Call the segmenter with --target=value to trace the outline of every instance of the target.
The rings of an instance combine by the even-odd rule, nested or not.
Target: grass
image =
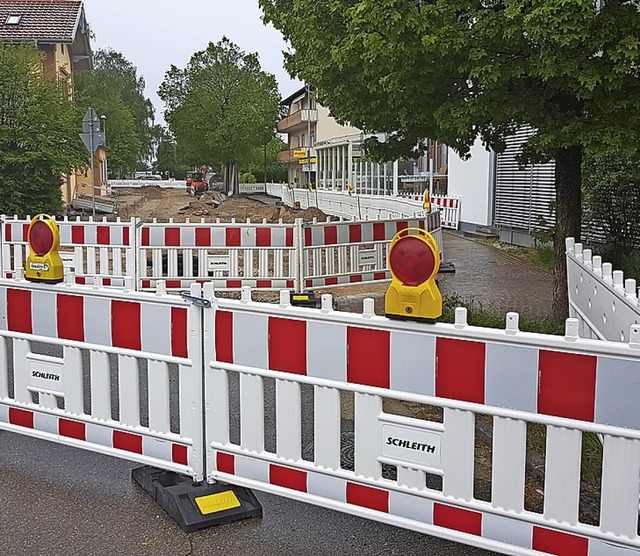
[[[554,252],[553,247],[549,246],[527,247],[523,247],[501,242],[497,240],[482,240],[482,243],[489,245],[522,260],[535,267],[547,270],[553,270],[554,266]]]

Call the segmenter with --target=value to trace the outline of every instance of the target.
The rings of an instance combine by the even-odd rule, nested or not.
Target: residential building
[[[92,53],[90,45],[90,30],[86,19],[83,2],[74,0],[0,0],[0,41],[11,43],[27,43],[34,44],[44,53],[43,74],[48,77],[57,78],[71,99],[73,95],[73,73],[79,71],[92,69]],[[69,202],[75,195],[80,175],[71,174],[65,177],[61,190],[63,201]],[[107,179],[98,173],[107,166],[100,161],[106,158],[106,151],[103,144],[96,154],[94,183],[98,184]]]
[[[366,133],[355,127],[338,123],[329,110],[315,101],[313,87],[305,86],[283,100],[281,104],[287,115],[277,123],[277,131],[288,134],[288,149],[279,154],[278,160],[289,165],[289,183],[296,187],[307,187],[310,182],[316,188],[338,191],[351,191],[363,194],[421,194],[428,185],[434,193],[446,193],[448,150],[446,146],[432,141],[427,141],[426,154],[417,160],[401,160],[393,162],[381,163],[369,160],[364,156],[363,141],[376,135],[383,141],[385,135]]]

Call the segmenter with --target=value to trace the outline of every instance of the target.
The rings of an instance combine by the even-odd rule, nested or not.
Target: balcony
[[[294,163],[299,163],[304,164],[304,162],[299,162],[305,160],[307,156],[307,152],[308,150],[312,158],[316,156],[315,148],[299,147],[298,148],[282,151],[277,154],[277,158],[278,162],[287,164]]]
[[[312,110],[304,109],[296,112],[281,120],[277,124],[277,132],[286,133],[291,129],[302,124],[317,122],[318,118],[318,110]]]

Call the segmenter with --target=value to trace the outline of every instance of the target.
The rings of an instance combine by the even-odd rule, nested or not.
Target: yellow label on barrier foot
[[[203,496],[195,498],[195,501],[200,511],[203,515],[206,515],[239,507],[242,505],[232,490],[229,491]]]

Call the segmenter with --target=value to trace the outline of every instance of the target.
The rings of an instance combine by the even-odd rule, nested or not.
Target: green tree
[[[264,146],[257,148],[254,152],[253,158],[247,166],[247,171],[255,176],[257,181],[261,183],[287,181],[288,177],[288,170],[287,165],[278,162],[277,157],[278,153],[282,151],[287,150],[288,146],[279,137],[272,137],[270,141]]]
[[[105,115],[107,128],[107,145],[109,149],[110,168],[114,170],[126,171],[146,163],[151,160],[153,154],[154,140],[153,126],[154,112],[151,102],[144,95],[145,83],[143,78],[138,76],[136,67],[120,53],[110,50],[100,50],[95,53],[93,71],[78,74],[75,79],[76,95],[76,103],[85,109],[90,106],[94,107],[99,115]]]
[[[0,42],[0,197],[2,201],[1,212],[6,214],[33,215],[42,212],[53,214],[61,212],[61,175],[71,173],[73,168],[82,166],[88,158],[86,151],[79,138],[81,115],[69,99],[65,88],[52,79],[43,77],[43,59],[41,53],[33,46],[19,46],[7,45]]]
[[[267,22],[272,22],[292,45],[294,52],[286,54],[288,70],[315,87],[320,101],[331,109],[336,116],[366,130],[390,133],[387,143],[371,145],[371,151],[387,158],[410,154],[426,136],[452,146],[464,157],[477,137],[497,151],[504,149],[504,138],[525,124],[538,130],[523,153],[531,160],[556,160],[556,202],[554,316],[559,319],[567,315],[566,268],[564,262],[564,237],[581,235],[581,163],[585,150],[602,153],[614,147],[623,151],[634,150],[640,134],[640,12],[632,0],[607,0],[600,11],[593,0],[333,0],[327,3],[308,0],[259,0]]]
[[[180,69],[174,66],[168,71],[159,91],[159,95],[166,105],[165,118],[178,144],[178,156],[193,165],[222,163],[228,168],[235,164],[245,165],[250,161],[257,148],[264,144],[266,137],[271,137],[277,120],[279,99],[275,77],[261,70],[257,54],[245,54],[226,37],[216,44],[210,43],[206,50],[194,54],[186,68]]]

